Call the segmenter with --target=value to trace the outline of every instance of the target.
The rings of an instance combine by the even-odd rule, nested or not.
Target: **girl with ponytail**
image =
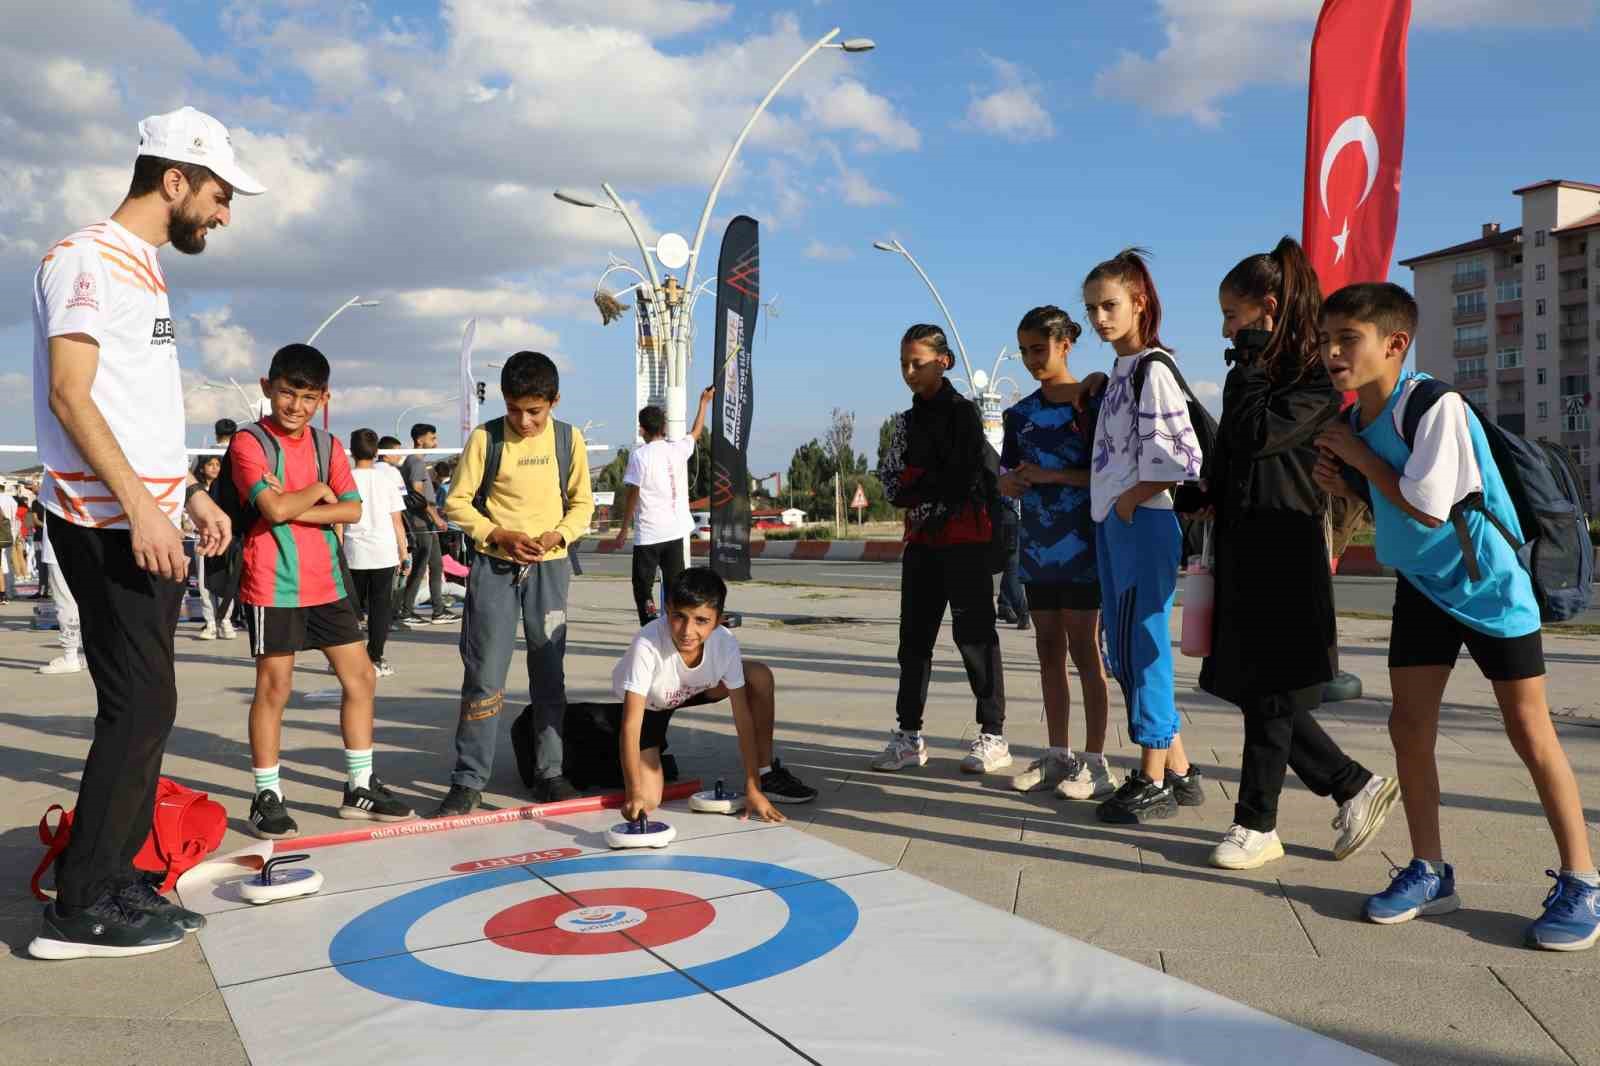
[[[1090,501],[1095,530],[1107,663],[1123,692],[1128,711],[1130,738],[1142,748],[1141,764],[1096,811],[1102,821],[1124,825],[1175,816],[1177,806],[1204,803],[1201,774],[1187,759],[1179,733],[1180,717],[1175,703],[1169,619],[1176,589],[1182,540],[1172,490],[1180,483],[1199,480],[1203,456],[1173,364],[1160,339],[1161,304],[1143,252],[1131,248],[1093,268],[1082,289],[1089,323],[1118,355],[1104,390],[1091,458]]]
[[[1245,718],[1245,739],[1234,822],[1210,857],[1213,865],[1233,869],[1253,869],[1284,855],[1275,827],[1279,796],[1289,765],[1310,790],[1339,804],[1334,855],[1339,860],[1360,851],[1382,825],[1398,793],[1396,782],[1374,775],[1343,752],[1313,718],[1324,686],[1333,676],[1331,655],[1336,633],[1324,521],[1328,500],[1313,480],[1316,435],[1339,411],[1341,401],[1320,361],[1320,287],[1302,247],[1286,236],[1271,253],[1248,256],[1225,276],[1219,290],[1223,337],[1232,341],[1217,440],[1205,463],[1206,501],[1215,508],[1213,535],[1215,589],[1211,654],[1203,662],[1199,683],[1204,690],[1241,707]]]

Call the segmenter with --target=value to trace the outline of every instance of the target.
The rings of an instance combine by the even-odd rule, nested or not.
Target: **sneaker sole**
[[[1129,820],[1108,818],[1097,812],[1100,821],[1106,824],[1118,824],[1129,825],[1142,824],[1154,820],[1163,820],[1175,818],[1178,812],[1176,804],[1150,808],[1137,812],[1129,812],[1126,816]]]
[[[1368,920],[1376,924],[1387,925],[1401,924],[1422,916],[1436,916],[1455,912],[1461,908],[1461,900],[1457,893],[1430,902],[1397,915],[1381,917],[1369,913],[1365,915]]]
[[[479,809],[478,806],[464,810],[456,811],[437,810],[425,816],[426,820],[434,820],[457,817],[468,815]]]
[[[1008,755],[1003,761],[997,761],[987,765],[970,765],[964,760],[960,768],[963,773],[976,775],[990,773],[1011,766],[1015,760]]]
[[[1382,828],[1400,794],[1398,781],[1392,778],[1386,780],[1385,784],[1374,798],[1366,823],[1361,832],[1342,849],[1335,849],[1335,859],[1341,861],[1359,853]]]
[[[1589,936],[1583,939],[1562,943],[1543,943],[1530,936],[1524,939],[1526,946],[1539,950],[1567,952],[1573,952],[1591,949],[1600,939],[1600,927],[1597,927]]]
[[[395,822],[411,820],[416,817],[415,812],[410,810],[402,814],[385,814],[375,811],[370,811],[348,806],[341,806],[338,812],[339,818],[347,820],[360,820],[384,822]]]
[[[273,833],[266,831],[258,826],[252,824],[251,828],[254,835],[259,838],[270,840],[289,839],[298,836],[299,831],[298,827],[279,833]]]
[[[1213,854],[1209,862],[1214,868],[1233,870],[1250,870],[1260,868],[1268,863],[1285,857],[1285,852],[1280,840],[1275,842],[1258,855],[1240,861],[1220,860]]]
[[[762,793],[772,802],[779,804],[801,804],[813,802],[817,796],[813,795],[799,797],[786,796],[769,792]]]
[[[150,954],[176,947],[183,942],[183,937],[164,943],[131,947],[117,947],[87,944],[38,936],[29,943],[28,952],[31,957],[41,960],[60,961],[82,958],[121,958]]]
[[[1046,791],[1054,791],[1061,782],[1051,782],[1047,777],[1041,777],[1029,783],[1023,783],[1023,776],[1019,775],[1012,780],[1012,788],[1021,793],[1028,793]]]
[[[879,772],[896,772],[908,766],[914,766],[921,767],[927,765],[928,757],[924,752],[921,756],[898,760],[892,764],[888,763],[880,763],[875,761],[869,764],[869,769]]]
[[[1059,798],[1077,801],[1104,800],[1115,794],[1121,784],[1114,783],[1082,795],[1071,792],[1064,791],[1059,787],[1055,788],[1055,793]]]

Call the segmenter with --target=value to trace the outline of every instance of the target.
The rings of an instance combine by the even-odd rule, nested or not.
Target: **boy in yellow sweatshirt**
[[[507,360],[500,379],[507,414],[473,430],[466,443],[445,506],[446,516],[472,538],[478,550],[469,574],[460,645],[464,669],[454,768],[448,793],[432,817],[460,815],[473,811],[490,780],[519,613],[525,635],[538,776],[534,797],[545,804],[579,795],[562,774],[562,719],[565,708],[564,665],[567,599],[572,572],[567,550],[588,528],[593,511],[586,446],[580,431],[551,417],[559,398],[559,373],[547,355],[523,350]]]

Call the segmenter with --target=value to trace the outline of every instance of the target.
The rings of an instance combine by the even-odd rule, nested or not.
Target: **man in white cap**
[[[48,249],[36,275],[33,293],[35,419],[50,542],[80,612],[84,653],[98,694],[95,733],[82,776],[70,841],[56,868],[57,899],[47,907],[29,952],[39,958],[113,957],[148,953],[173,946],[204,919],[164,899],[131,865],[151,829],[156,783],[175,715],[174,634],[188,569],[178,523],[185,508],[198,531],[203,556],[222,553],[232,536],[229,520],[186,470],[183,398],[167,287],[156,250],[169,242],[183,254],[200,254],[212,228],[229,223],[231,197],[265,191],[237,162],[226,129],[214,118],[187,107],[140,122],[140,143],[128,195],[109,219],[84,227]]]

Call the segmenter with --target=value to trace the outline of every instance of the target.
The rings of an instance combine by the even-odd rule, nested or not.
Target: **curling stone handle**
[[[648,818],[645,813],[641,813],[636,820],[635,825],[636,831],[641,834],[649,831]]]
[[[259,876],[259,883],[265,885],[273,883],[272,876],[274,869],[281,865],[310,858],[309,853],[300,853],[275,856],[265,861]]]
[[[723,800],[727,798],[724,791],[724,783],[723,779],[717,779],[715,785],[714,798],[717,800]]]

